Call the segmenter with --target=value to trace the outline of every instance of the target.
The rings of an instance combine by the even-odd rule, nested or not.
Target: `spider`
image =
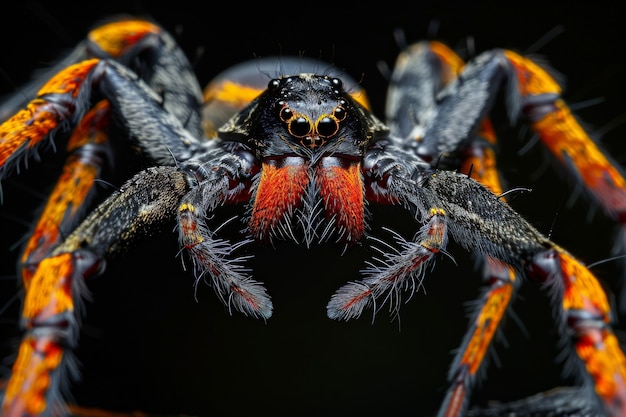
[[[183,266],[192,270],[198,293],[203,281],[209,284],[227,311],[271,323],[275,302],[253,267],[270,251],[301,248],[319,259],[330,250],[348,259],[356,250],[365,253],[364,263],[353,280],[347,279],[327,301],[326,316],[339,322],[357,319],[366,311],[375,315],[386,309],[396,319],[402,303],[422,288],[438,258],[456,259],[456,250],[466,249],[479,264],[485,287],[476,301],[466,333],[451,364],[438,414],[449,416],[468,415],[486,367],[486,358],[516,293],[537,282],[549,295],[555,329],[560,332],[569,370],[582,388],[565,400],[565,408],[612,416],[626,414],[626,360],[612,329],[612,311],[607,294],[587,267],[517,214],[506,201],[515,191],[505,191],[497,174],[494,150],[496,139],[489,117],[498,92],[506,86],[510,118],[528,120],[545,144],[609,214],[620,214],[625,200],[623,176],[581,128],[560,96],[560,87],[538,63],[509,50],[491,50],[466,63],[440,42],[422,42],[409,46],[400,55],[391,78],[385,123],[371,113],[365,91],[345,73],[323,62],[284,57],[279,60],[257,60],[229,69],[202,91],[184,54],[169,34],[152,21],[117,20],[98,26],[28,101],[12,101],[0,109],[8,117],[0,127],[0,179],[9,177],[46,145],[65,143],[68,155],[57,184],[25,246],[19,267],[24,289],[21,323],[24,332],[3,397],[3,416],[61,415],[69,412],[64,403],[68,382],[79,378],[71,351],[76,350],[87,284],[138,241],[176,228]],[[99,202],[94,187],[121,145],[110,139],[123,135],[149,167],[129,172],[116,165],[113,170],[128,176],[126,182]],[[516,409],[537,412],[558,403],[556,395],[545,400],[529,399]],[[412,229],[406,236],[396,226]]]

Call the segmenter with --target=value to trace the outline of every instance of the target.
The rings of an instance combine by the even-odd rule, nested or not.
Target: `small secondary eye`
[[[346,110],[342,107],[336,107],[333,112],[333,116],[339,121],[343,121],[347,116],[347,114]]]
[[[281,82],[277,79],[273,79],[269,81],[268,85],[268,89],[273,90],[274,90],[279,87],[280,83]]]
[[[294,116],[294,115],[292,111],[289,107],[284,106],[280,109],[279,113],[279,116],[282,121],[286,123],[288,123]]]

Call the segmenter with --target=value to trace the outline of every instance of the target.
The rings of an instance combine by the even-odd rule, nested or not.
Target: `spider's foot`
[[[271,317],[273,308],[272,302],[263,284],[251,278],[245,266],[245,262],[249,257],[229,258],[234,248],[244,245],[249,241],[241,242],[233,247],[228,241],[207,239],[199,245],[186,245],[193,260],[196,273],[198,280],[208,274],[211,278],[210,283],[220,300],[227,306],[230,313],[234,310],[255,318],[267,319]]]
[[[329,318],[347,320],[359,317],[365,308],[373,305],[375,313],[388,302],[391,313],[397,316],[401,302],[401,291],[409,291],[412,295],[421,285],[421,278],[425,265],[432,261],[433,256],[445,248],[447,241],[447,229],[445,219],[446,214],[444,210],[439,208],[431,208],[430,213],[430,219],[421,229],[415,242],[406,240],[400,235],[390,230],[400,250],[380,240],[377,241],[387,248],[376,248],[383,256],[378,259],[379,265],[372,264],[362,272],[365,278],[361,281],[348,283],[339,289],[332,297],[327,307],[327,314]],[[376,299],[382,299],[380,306],[376,306]]]
[[[271,299],[262,283],[251,278],[240,263],[244,258],[239,258],[227,261],[214,256],[208,256],[205,252],[202,257],[196,247],[192,252],[197,277],[196,284],[204,277],[211,276],[207,281],[214,290],[221,302],[227,307],[230,314],[234,311],[256,318],[269,319],[272,315],[273,306]]]
[[[332,297],[327,306],[327,314],[329,318],[339,320],[348,320],[360,317],[364,309],[372,305],[374,301],[372,290],[368,285],[363,282],[351,282],[340,288]]]
[[[257,318],[267,319],[271,317],[273,308],[271,300],[264,287],[260,282],[247,278],[238,278],[236,282],[231,282],[227,294],[218,294],[230,310],[234,309],[244,314]]]

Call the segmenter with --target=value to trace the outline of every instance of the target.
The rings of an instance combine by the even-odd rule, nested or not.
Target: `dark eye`
[[[306,136],[310,134],[311,130],[311,126],[309,122],[306,118],[300,116],[292,119],[289,123],[289,131],[293,136],[301,138]]]
[[[318,120],[317,126],[317,130],[320,136],[325,137],[330,137],[336,134],[339,128],[338,121],[334,118],[326,116]]]
[[[268,89],[271,90],[275,90],[280,85],[280,81],[277,79],[273,79],[269,81],[268,85]]]
[[[347,116],[347,114],[346,110],[342,107],[336,107],[333,112],[333,116],[339,121],[343,121]]]
[[[282,121],[286,123],[290,121],[294,116],[293,113],[289,107],[283,106],[279,111],[279,116]]]

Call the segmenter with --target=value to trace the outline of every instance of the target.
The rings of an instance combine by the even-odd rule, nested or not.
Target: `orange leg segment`
[[[136,44],[148,34],[159,35],[162,31],[158,26],[147,21],[139,20],[127,20],[125,21],[114,22],[100,26],[92,30],[88,35],[88,40],[97,46],[102,51],[113,58],[117,58],[121,56],[130,48]]]
[[[524,100],[538,104],[528,106],[524,111],[531,120],[533,129],[537,132],[544,144],[573,176],[579,180],[608,214],[623,222],[626,220],[626,180],[618,168],[590,137],[580,125],[563,100],[559,99],[561,89],[548,73],[533,62],[510,51],[506,51],[505,55],[511,63],[515,71],[519,92]]]
[[[479,372],[484,363],[485,357],[500,326],[518,284],[515,272],[511,266],[488,256],[486,260],[485,275],[490,284],[483,296],[480,304],[472,320],[468,331],[450,370],[449,377],[452,383],[448,390],[442,407],[437,415],[449,417],[463,415],[467,407],[469,398]]]
[[[51,248],[73,229],[80,219],[81,209],[86,201],[88,201],[96,179],[99,175],[105,152],[103,147],[107,142],[109,107],[108,102],[102,101],[89,111],[75,130],[70,138],[67,148],[69,154],[62,173],[27,244],[22,257],[24,284],[28,287],[31,275],[38,262],[48,255]]]
[[[500,326],[518,284],[514,270],[510,265],[486,255],[483,261],[483,276],[489,286],[482,299],[481,304],[472,321],[457,355],[450,370],[449,379],[451,383],[438,416],[449,417],[463,415],[467,407],[475,382],[484,363],[485,356],[492,344],[496,332]],[[497,138],[489,117],[484,117],[476,133],[463,149],[460,170],[480,182],[497,195],[503,194],[503,188],[498,170],[494,148],[497,144]],[[456,54],[445,45],[438,42],[429,42],[430,49],[440,59],[442,67],[441,75],[444,82],[449,83],[461,72],[465,64]]]
[[[26,108],[20,111],[0,126],[0,175],[3,174],[43,141],[52,131],[59,127],[60,123],[69,117],[67,105],[67,98],[63,97],[68,94],[73,100],[77,95],[79,90],[87,75],[100,60],[94,59],[81,62],[65,69],[60,72],[40,89],[37,98],[31,101]]]
[[[149,22],[133,20],[113,23],[99,27],[89,34],[89,52],[99,57],[74,63],[61,69],[37,90],[35,98],[0,125],[0,178],[16,168],[46,142],[61,138],[67,141],[67,158],[60,177],[46,204],[21,257],[22,276],[25,293],[22,314],[24,333],[13,368],[2,399],[2,416],[65,415],[62,395],[68,373],[74,371],[71,350],[77,342],[79,309],[84,293],[82,286],[84,277],[92,275],[99,268],[99,260],[92,254],[82,252],[76,242],[63,242],[64,238],[69,236],[86,214],[84,206],[89,201],[108,150],[108,136],[110,105],[108,101],[91,103],[88,90],[96,89],[102,61],[100,57],[120,57],[149,35],[161,36],[161,29]],[[62,135],[64,126],[69,121],[78,121],[69,139]]]
[[[52,384],[59,384],[59,376],[54,373],[60,369],[66,342],[63,333],[72,332],[75,321],[73,317],[74,308],[73,293],[74,263],[72,254],[65,253],[55,257],[47,258],[40,262],[39,267],[27,286],[22,319],[27,332],[21,342],[17,360],[14,364],[3,402],[2,415],[7,417],[20,416],[37,416],[54,406],[47,397]]]
[[[68,235],[82,218],[82,208],[91,191],[101,166],[108,125],[109,108],[107,102],[101,102],[87,113],[69,140],[67,147],[69,155],[60,178],[50,197],[22,255],[22,278],[26,293],[22,313],[22,320],[26,333],[21,344],[4,399],[3,415],[38,415],[49,408],[45,396],[54,380],[54,374],[61,365],[65,346],[72,343],[75,335],[67,330],[75,321],[72,276],[73,262],[71,253],[46,259],[53,247],[61,241],[64,235]],[[0,148],[1,162],[10,164],[21,154],[20,149],[32,149],[63,121],[67,114],[58,110],[57,101],[68,95],[75,97],[82,82],[98,60],[89,60],[68,68],[41,88],[38,98],[0,127]]]
[[[561,306],[565,324],[572,332],[572,343],[573,349],[580,359],[581,368],[579,374],[590,377],[596,393],[603,403],[608,415],[615,416],[626,416],[626,358],[619,346],[619,342],[610,327],[612,319],[609,301],[598,280],[589,270],[560,248],[538,254],[530,267],[533,278],[549,283],[558,291],[562,292]]]

